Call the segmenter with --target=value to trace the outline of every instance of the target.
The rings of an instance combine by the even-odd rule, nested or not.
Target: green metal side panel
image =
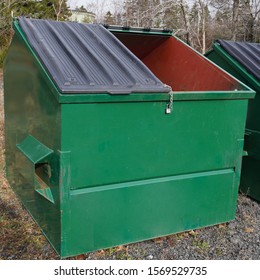
[[[251,88],[257,92],[254,99],[249,100],[248,107],[246,123],[246,128],[245,143],[244,148],[248,155],[248,156],[243,157],[242,171],[241,176],[240,190],[256,200],[260,201],[260,181],[259,177],[260,157],[260,88],[260,81],[253,76],[238,62],[234,59],[224,50],[218,45],[214,44],[213,49],[206,55],[209,59],[241,81]]]
[[[46,73],[42,69],[21,36],[16,32],[11,45],[4,66],[4,87],[5,121],[5,135],[6,155],[7,177],[10,184],[19,198],[57,251],[60,252],[60,205],[59,182],[59,157],[57,152],[60,148],[60,106],[56,99],[52,93],[53,89],[47,81]],[[49,168],[49,176],[46,175],[45,182],[39,180],[36,170],[43,170],[43,165]]]

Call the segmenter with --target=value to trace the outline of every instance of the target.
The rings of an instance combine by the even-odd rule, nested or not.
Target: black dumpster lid
[[[226,50],[228,54],[229,54],[239,62],[243,65],[244,68],[257,78],[260,79],[260,44],[257,43],[239,42],[221,40],[217,40],[221,47]]]
[[[164,92],[168,92],[172,89],[163,83],[132,53],[109,31],[104,26],[97,24],[82,24],[74,22],[61,22],[48,20],[28,19],[20,16],[19,24],[31,46],[37,54],[57,86],[62,93],[103,93],[118,94]]]

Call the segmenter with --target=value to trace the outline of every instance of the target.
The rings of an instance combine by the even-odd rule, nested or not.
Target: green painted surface
[[[238,62],[233,58],[224,50],[217,44],[215,43],[212,50],[206,55],[209,59],[241,81],[251,88],[256,92],[255,99],[249,100],[248,109],[246,123],[246,139],[244,148],[248,155],[248,156],[243,157],[243,167],[241,177],[241,183],[240,190],[255,199],[260,201],[260,188],[259,171],[258,167],[260,166],[260,97],[260,82],[257,78],[252,75]]]
[[[175,176],[153,180],[142,181],[110,186],[104,186],[96,189],[92,188],[82,191],[72,191],[71,194],[71,233],[72,242],[69,250],[75,254],[83,252],[82,247],[87,251],[89,251],[142,240],[215,224],[231,220],[235,217],[237,190],[237,185],[234,179],[234,170],[228,169],[215,172],[196,173],[189,175]],[[81,224],[77,223],[79,219],[83,222]]]
[[[5,118],[5,134],[6,156],[7,177],[10,184],[19,198],[57,251],[60,252],[61,225],[60,224],[60,202],[59,179],[59,157],[57,152],[60,148],[60,106],[52,93],[53,88],[46,77],[46,73],[42,69],[37,62],[21,36],[16,32],[13,39],[6,58],[4,66],[4,96]],[[47,162],[51,167],[51,176],[48,183],[51,189],[52,197],[55,202],[55,205],[36,191],[38,187],[35,176],[36,163],[47,156]],[[20,147],[25,152],[21,152],[17,145],[22,144]],[[36,149],[40,146],[40,152]],[[54,152],[50,155],[51,150]]]
[[[44,188],[46,189],[38,188],[34,190],[36,190],[36,192],[37,192],[51,202],[54,203],[54,199],[50,188]]]
[[[35,164],[45,160],[45,159],[53,153],[53,151],[41,143],[31,135],[28,135],[22,142],[22,143],[16,145],[19,150],[31,161]]]
[[[165,114],[165,102],[157,102],[85,104],[62,105],[62,150],[71,150],[71,189],[111,184],[121,182],[189,173],[208,170],[216,170],[236,166],[237,146],[236,148],[237,139],[243,139],[244,124],[247,102],[246,100],[235,100],[231,102],[226,100],[210,100],[212,101],[174,102],[172,114]]]
[[[252,157],[246,157],[248,158],[243,158],[242,168],[241,179],[240,190],[247,195],[259,201],[260,195],[260,171],[259,173],[260,167],[260,160]]]
[[[178,92],[174,94],[173,110],[171,114],[164,114],[169,100],[169,94],[138,94],[125,96],[95,95],[61,95],[21,32],[17,23],[14,24],[15,34],[4,65],[6,160],[8,180],[20,199],[61,257],[65,257],[103,248],[137,241],[228,221],[234,218],[243,147],[243,137],[248,99],[255,94],[240,84],[239,91],[213,92]],[[38,144],[41,152],[37,151]]]

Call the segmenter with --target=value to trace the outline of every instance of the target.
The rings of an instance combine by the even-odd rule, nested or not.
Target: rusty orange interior
[[[164,83],[172,87],[172,91],[225,91],[239,89],[240,87],[239,83],[233,78],[210,62],[204,57],[185,44],[181,41],[172,36],[152,35],[125,33],[115,33],[114,35],[133,53]]]

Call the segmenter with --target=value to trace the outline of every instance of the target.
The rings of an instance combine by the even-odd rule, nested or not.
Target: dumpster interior
[[[170,85],[173,91],[223,91],[238,89],[239,85],[237,81],[227,74],[207,61],[207,60],[192,49],[187,47],[184,43],[172,36],[162,35],[153,35],[138,33],[114,32],[112,31],[117,38],[134,54],[165,84]]]

